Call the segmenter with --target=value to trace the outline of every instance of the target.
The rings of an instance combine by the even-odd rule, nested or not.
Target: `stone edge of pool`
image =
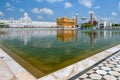
[[[64,68],[52,73],[48,75],[38,79],[39,80],[66,80],[72,77],[82,71],[88,68],[101,60],[116,52],[120,50],[120,44],[116,46],[103,51],[96,54],[81,61],[76,63]]]
[[[120,50],[120,44],[116,46],[103,51],[96,54],[81,61],[76,63],[64,68],[52,73],[41,78],[37,79],[25,69],[20,65],[6,53],[0,48],[0,58],[1,58],[0,60],[5,62],[4,63],[4,65],[5,63],[8,68],[9,68],[13,75],[12,77],[16,79],[12,79],[15,80],[66,80],[77,74],[82,71],[93,65],[103,59],[119,50]],[[4,70],[6,68],[5,66]]]
[[[0,62],[3,62],[1,63],[5,65],[6,66],[0,65],[5,68],[1,68],[4,70],[1,70],[5,72],[6,70],[9,72],[3,73],[5,74],[1,77],[0,75],[0,79],[7,80],[7,79],[14,80],[36,80],[36,78],[25,69],[13,59],[5,52],[0,48],[0,59],[1,57]],[[11,76],[8,76],[10,77],[5,79],[5,78],[4,79],[3,78],[4,77],[7,77],[5,75],[9,74],[7,75],[11,74]],[[1,71],[0,73],[2,73]]]

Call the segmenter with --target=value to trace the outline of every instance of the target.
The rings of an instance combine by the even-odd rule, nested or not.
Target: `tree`
[[[89,23],[84,23],[86,24],[82,24],[81,27],[82,29],[87,28],[92,28],[93,26],[93,25]]]
[[[119,26],[119,24],[115,24],[115,26]]]
[[[116,26],[114,25],[116,24],[112,23],[112,27]]]
[[[0,22],[0,27],[3,28],[8,28],[10,26],[2,22]]]

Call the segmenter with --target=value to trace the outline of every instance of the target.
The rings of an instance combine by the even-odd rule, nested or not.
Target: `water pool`
[[[66,30],[52,29],[34,28],[6,28],[0,30],[4,32],[0,34],[0,40],[1,48],[2,48],[19,63],[35,76],[38,78],[48,74],[65,67],[95,54],[106,49],[116,45],[119,44],[120,44],[120,31],[118,30],[95,30],[97,31],[91,30]]]

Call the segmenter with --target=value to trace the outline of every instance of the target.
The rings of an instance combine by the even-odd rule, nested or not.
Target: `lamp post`
[[[86,19],[86,17],[82,17],[81,19],[82,21],[82,25]]]
[[[82,22],[82,26],[83,26],[85,22],[84,22],[86,19],[86,17],[83,17],[81,18]]]
[[[76,13],[76,17],[75,26],[78,27],[78,13]]]

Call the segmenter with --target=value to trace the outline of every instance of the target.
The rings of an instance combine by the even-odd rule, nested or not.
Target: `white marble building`
[[[98,20],[98,28],[103,28],[104,29],[108,27],[111,27],[112,25],[112,23],[106,18],[102,18]]]
[[[24,13],[24,17],[19,19],[19,23],[31,23],[32,21],[28,14],[26,13]]]
[[[11,18],[8,20],[0,20],[0,22],[3,22],[7,24],[11,27],[56,27],[57,25],[57,23],[55,22],[46,22],[32,21],[32,20],[26,12],[25,12],[23,17],[22,17],[18,20],[13,19],[15,18]]]

